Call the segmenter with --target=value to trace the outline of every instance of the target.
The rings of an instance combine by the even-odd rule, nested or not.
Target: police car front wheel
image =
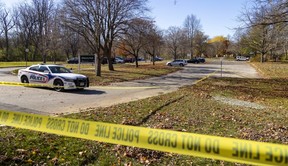
[[[28,76],[22,76],[21,78],[21,82],[24,83],[29,83],[29,81],[27,77]]]
[[[54,84],[54,89],[58,92],[65,90],[64,89],[64,85],[62,81],[60,80],[55,80],[53,86]]]

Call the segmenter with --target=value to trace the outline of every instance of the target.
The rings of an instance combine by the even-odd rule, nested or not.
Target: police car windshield
[[[72,72],[68,69],[64,67],[58,66],[49,66],[50,71],[53,73],[70,73]]]

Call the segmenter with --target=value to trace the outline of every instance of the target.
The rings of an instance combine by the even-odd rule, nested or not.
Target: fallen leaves
[[[288,88],[287,82],[279,80],[247,79],[214,79],[212,78],[193,86],[184,87],[175,92],[134,102],[126,103],[105,108],[90,108],[78,114],[66,115],[67,117],[81,119],[106,122],[129,125],[138,125],[146,127],[204,134],[219,136],[239,138],[250,140],[288,144],[288,132],[287,93],[284,94],[282,90]],[[13,165],[13,163],[20,165],[31,163],[33,165],[57,165],[126,165],[128,166],[137,165],[207,165],[211,164],[220,165],[226,165],[225,162],[174,154],[117,145],[102,143],[47,134],[37,132],[25,131],[4,126],[0,128],[0,150],[5,148],[5,152],[0,152],[0,165]],[[268,108],[261,110],[250,108],[227,105],[216,101],[211,98],[214,94],[255,102],[269,106]],[[274,94],[274,89],[278,89]]]
[[[120,158],[126,157],[136,159],[139,163],[147,165],[157,162],[164,154],[163,152],[159,152],[151,150],[137,148],[133,147],[129,147],[120,145],[115,145],[113,149],[113,151],[116,153],[114,154]],[[126,163],[123,165],[127,164],[130,165],[133,163]]]

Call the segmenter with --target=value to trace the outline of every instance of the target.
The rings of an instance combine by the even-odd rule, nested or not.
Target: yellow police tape
[[[140,127],[89,121],[55,117],[17,112],[6,111],[0,110],[0,124],[27,129],[60,135],[93,140],[110,143],[136,147],[181,154],[228,161],[233,162],[257,165],[288,165],[288,146],[276,144],[251,141],[229,138],[204,135],[190,133]]]
[[[194,85],[195,84],[197,84],[212,76],[216,74],[216,73],[220,71],[217,70],[213,72],[204,77],[199,80],[195,81]]]
[[[55,87],[59,88],[63,88],[65,86],[58,86],[43,84],[37,84],[25,83],[9,82],[0,81],[0,85],[13,86],[18,86],[35,87],[44,87],[57,88]],[[126,87],[110,86],[91,86],[98,89],[110,89],[117,90],[121,89],[120,90],[124,89],[125,90],[142,89],[155,89],[160,87],[158,86],[147,86],[131,87]],[[82,88],[84,87],[80,87],[78,88]]]
[[[0,85],[15,86],[20,86],[35,87],[53,87],[51,88],[56,87],[64,87],[62,86],[53,86],[45,84],[38,84],[24,83],[10,82],[8,82],[0,81]]]

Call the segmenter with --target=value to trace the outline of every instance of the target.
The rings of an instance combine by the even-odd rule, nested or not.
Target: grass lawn
[[[24,67],[26,66],[26,62],[25,61],[22,61],[18,62],[0,62],[0,68],[9,67]],[[36,64],[40,64],[43,62],[38,61],[40,62],[27,62],[27,66],[30,66]],[[50,63],[52,64],[52,62],[47,62]]]
[[[251,140],[284,144],[288,145],[288,92],[288,75],[281,76],[279,73],[278,78],[265,79],[213,78],[208,79],[196,85],[183,87],[176,91],[171,93],[136,101],[104,108],[90,108],[84,112],[64,116],[70,118],[90,120],[155,128],[182,131]],[[238,164],[215,160],[161,152],[98,142],[59,136],[4,126],[0,128],[0,165],[92,165],[236,165]],[[253,103],[263,106],[263,109],[257,109],[241,105],[236,105],[226,104],[219,101],[215,100],[216,96],[230,98]],[[259,65],[258,67],[264,72],[266,71]],[[149,118],[144,120],[144,116]],[[138,73],[134,69],[133,72]]]
[[[85,75],[88,76],[91,83],[91,85],[108,85],[111,83],[116,82],[120,82],[146,78],[164,75],[182,69],[178,67],[172,67],[166,66],[164,62],[159,62],[155,64],[157,65],[152,65],[152,63],[140,63],[138,68],[135,67],[135,64],[118,64],[114,65],[114,67],[115,71],[110,71],[109,72],[107,64],[102,66],[101,77],[95,75],[95,67],[91,65],[87,65],[81,66],[81,70],[80,73]],[[78,65],[66,65],[67,68],[72,68],[74,72],[78,73]]]
[[[288,63],[286,62],[268,62],[264,63],[256,62],[251,63],[257,68],[260,73],[266,77],[273,78],[287,78],[288,76]]]

